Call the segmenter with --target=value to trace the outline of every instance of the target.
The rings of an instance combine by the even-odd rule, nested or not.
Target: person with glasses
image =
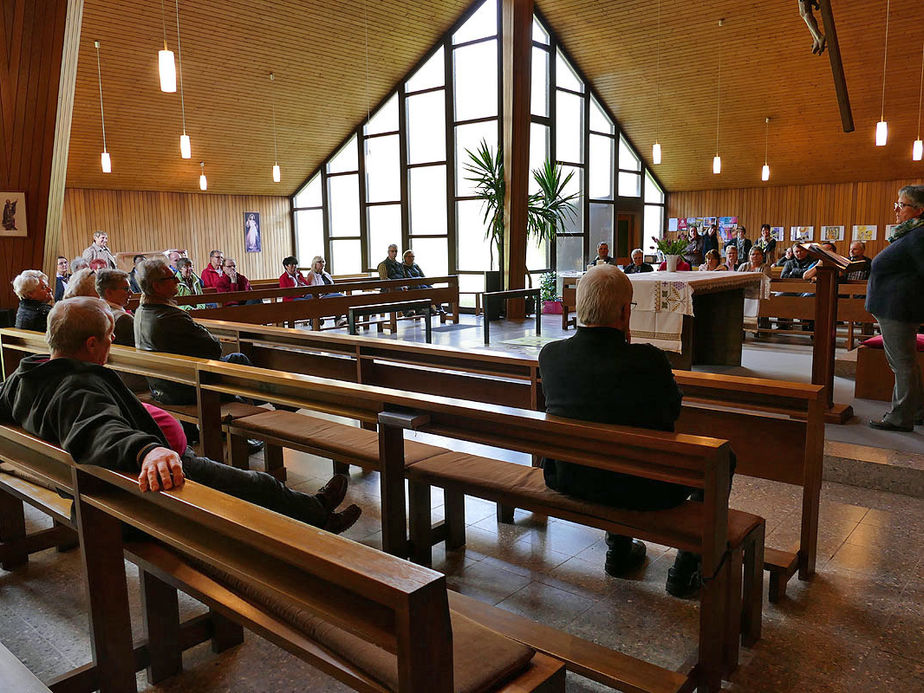
[[[92,268],[92,263],[96,260],[102,261],[102,267],[117,268],[117,263],[108,245],[109,240],[108,233],[101,230],[96,230],[93,235],[93,243],[83,251],[82,256]]]
[[[415,261],[415,255],[413,251],[409,249],[403,252],[403,262],[401,266],[403,273],[406,278],[422,278],[426,276]],[[442,306],[433,305],[430,309],[431,314],[445,315],[445,311]],[[432,285],[425,285],[421,284],[411,288],[432,288]],[[417,314],[423,314],[420,310]]]
[[[70,277],[69,268],[69,263],[66,257],[58,255],[56,265],[56,272],[55,283],[54,300],[57,301],[61,300],[66,289],[67,283]]]
[[[134,333],[134,317],[125,308],[132,293],[130,286],[128,273],[121,270],[103,269],[97,272],[95,282],[95,288],[99,297],[106,301],[112,313],[114,321],[114,336],[113,343],[133,347],[135,346]]]
[[[201,271],[200,275],[203,288],[212,288],[217,291],[221,291],[219,285],[223,276],[223,270],[224,256],[222,251],[217,249],[212,249],[209,255],[209,264]]]
[[[895,377],[891,408],[878,420],[871,420],[868,425],[877,430],[911,432],[916,424],[924,423],[924,389],[917,351],[917,332],[924,319],[924,303],[920,298],[924,293],[924,185],[903,186],[898,193],[898,201],[894,203],[896,226],[887,240],[889,244],[873,258],[867,287],[866,310],[873,315],[879,325],[886,359]]]
[[[241,292],[252,291],[252,287],[247,277],[237,271],[237,264],[235,258],[224,258],[222,268],[222,275],[219,279],[216,287],[218,292],[222,293],[227,292]],[[222,305],[226,306],[262,303],[262,301],[254,299],[241,302],[229,302]]]

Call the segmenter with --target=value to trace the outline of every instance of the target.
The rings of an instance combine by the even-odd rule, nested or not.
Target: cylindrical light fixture
[[[721,174],[721,157],[717,154],[713,159],[713,167],[712,165],[713,174]]]
[[[770,169],[768,163],[768,149],[769,127],[770,118],[766,116],[765,121],[765,160],[761,172],[761,180],[765,182],[769,180],[770,174]]]
[[[178,0],[175,0],[176,18],[179,71],[179,84],[181,100],[181,108],[183,132],[180,138],[180,146],[181,158],[186,159],[191,158],[191,152],[190,139],[186,131],[185,108],[185,97],[183,85],[182,60],[182,56],[180,36],[180,25],[178,4]]]
[[[275,102],[275,92],[273,91],[271,102],[272,108],[273,137],[274,139],[274,164],[272,168],[272,175],[274,183],[279,183],[281,179],[281,171],[278,162],[277,134],[276,129]],[[274,73],[270,73],[269,77],[271,82],[274,82],[275,78]]]
[[[654,165],[660,164],[662,160],[662,156],[661,145],[657,142],[655,142],[652,148],[652,161]]]
[[[166,35],[166,26],[165,17],[164,0],[161,0],[162,8],[163,49],[158,52],[158,67],[161,91],[167,93],[176,93],[176,67],[174,59],[174,53],[168,49]]]
[[[106,140],[104,111],[103,104],[103,95],[101,83],[100,46],[98,39],[94,44],[96,51],[98,74],[98,83],[100,102],[100,107],[102,134],[103,150],[101,154],[101,169],[104,174],[111,173],[111,159],[107,149]]]
[[[191,158],[191,145],[189,136],[184,132],[180,137],[180,146],[181,158],[186,159]]]
[[[716,107],[717,111],[716,120],[716,154],[713,159],[713,174],[718,175],[721,171],[721,159],[719,155],[719,131],[721,103],[720,99],[721,67],[721,43],[718,39],[716,42],[717,70],[717,88]],[[724,19],[720,19],[717,25],[721,28],[724,23]]]
[[[881,147],[887,145],[888,131],[887,121],[881,120],[876,124],[875,139],[875,145]]]
[[[277,183],[281,181],[281,172],[280,168],[278,164],[274,164],[272,169],[273,181]]]
[[[655,166],[661,164],[662,158],[661,146],[659,142],[660,102],[660,47],[661,25],[661,0],[658,0],[658,8],[656,38],[657,48],[656,91],[657,95],[656,100],[656,137],[652,149],[652,162]]]
[[[762,167],[761,176],[761,180],[765,182],[769,180],[770,176],[770,170],[769,165],[765,163]]]
[[[921,138],[921,128],[922,100],[924,100],[924,46],[922,46],[922,60],[919,93],[919,105],[917,129],[917,139],[913,142],[912,155],[913,161],[921,161],[924,154],[924,142]]]
[[[888,44],[890,5],[890,0],[887,0],[886,24],[885,29],[884,54],[882,80],[881,117],[876,127],[875,142],[876,146],[882,147],[886,145],[888,137],[888,127],[884,117],[884,103],[886,88],[886,72]]]
[[[201,171],[199,179],[199,187],[201,191],[207,191],[207,181],[206,176],[204,170],[204,161],[200,163],[200,169]]]

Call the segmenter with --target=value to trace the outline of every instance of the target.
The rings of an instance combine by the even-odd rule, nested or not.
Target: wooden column
[[[0,192],[25,192],[25,213],[28,230],[28,237],[0,237],[0,275],[10,279],[0,282],[0,307],[14,307],[18,302],[8,281],[25,268],[41,268],[53,278],[59,243],[68,146],[83,6],[83,0],[5,0],[0,7],[0,161]]]
[[[838,268],[824,260],[820,260],[817,266],[815,296],[816,297],[812,375],[812,383],[826,386],[826,405],[825,418],[826,422],[843,424],[854,416],[852,408],[849,404],[838,404],[833,401],[837,298],[837,282]]]
[[[527,203],[529,176],[529,150],[531,67],[531,38],[534,4],[533,0],[502,0],[503,66],[503,142],[506,189],[505,201],[504,274],[505,290],[525,288],[527,229]],[[507,316],[511,318],[523,318],[525,313],[523,300],[508,301]]]

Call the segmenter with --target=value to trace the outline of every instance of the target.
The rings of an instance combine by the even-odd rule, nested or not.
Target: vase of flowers
[[[664,238],[660,239],[651,237],[655,244],[655,248],[664,256],[667,271],[672,272],[676,271],[679,262],[689,242],[688,238],[681,233],[674,239]]]

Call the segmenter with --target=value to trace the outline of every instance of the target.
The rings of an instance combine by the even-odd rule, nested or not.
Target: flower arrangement
[[[666,238],[660,239],[652,237],[656,247],[663,255],[683,255],[684,252],[690,240],[684,234],[679,234],[676,239],[672,239]]]

